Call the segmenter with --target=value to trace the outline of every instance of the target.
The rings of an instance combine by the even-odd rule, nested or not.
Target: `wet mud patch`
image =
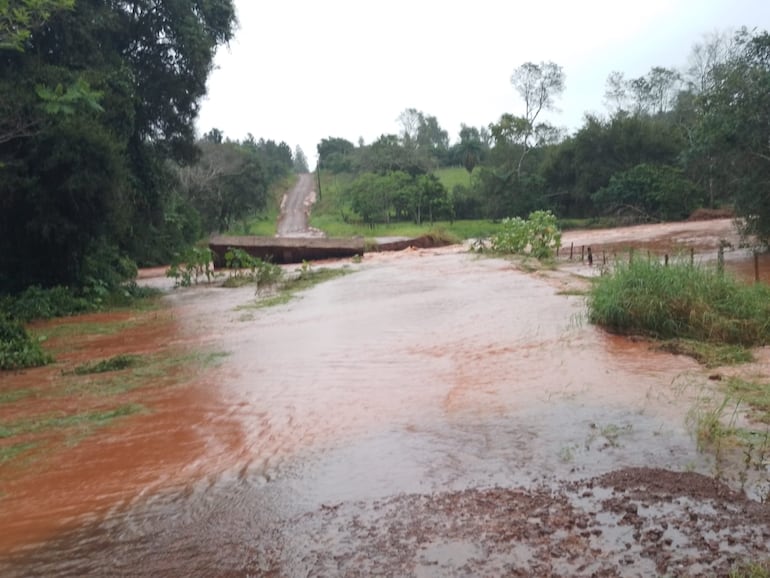
[[[270,485],[251,485],[237,475],[195,484],[181,494],[162,492],[130,510],[81,529],[37,549],[20,552],[0,565],[4,576],[82,575],[141,576],[177,575],[182,567],[187,575],[226,576],[556,576],[568,577],[683,576],[725,576],[740,563],[765,558],[770,540],[770,506],[756,503],[700,474],[647,468],[628,468],[585,480],[529,487],[480,487],[424,493],[405,493],[372,500],[330,501],[309,509],[296,508],[289,493]]]
[[[770,507],[751,502],[703,475],[634,467],[572,485],[527,490],[502,488],[475,489],[426,495],[405,495],[369,503],[340,503],[327,505],[297,520],[290,544],[305,551],[302,556],[287,556],[284,565],[294,560],[292,568],[297,574],[313,576],[403,575],[426,576],[506,575],[511,576],[726,576],[738,562],[765,557],[770,536]]]

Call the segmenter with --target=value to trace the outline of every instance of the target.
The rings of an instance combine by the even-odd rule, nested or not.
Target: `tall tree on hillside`
[[[542,112],[554,109],[556,100],[565,89],[565,76],[561,67],[554,62],[542,62],[538,64],[528,62],[523,64],[514,71],[511,77],[511,82],[524,103],[524,115],[520,117],[512,117],[507,124],[507,128],[520,145],[522,150],[516,166],[517,177],[521,179],[522,163],[535,141],[547,139],[549,134],[553,132],[553,127],[538,120]]]
[[[293,163],[294,161],[294,173],[305,173],[309,172],[307,158],[301,147],[298,144],[295,148]]]
[[[399,115],[398,121],[401,126],[401,145],[407,152],[413,156],[413,164],[434,167],[442,163],[446,157],[449,146],[449,139],[447,131],[443,130],[435,116],[427,115],[413,108],[407,108]]]
[[[612,115],[625,113],[628,109],[629,95],[629,87],[627,82],[623,73],[619,71],[612,71],[606,80],[604,98],[607,105]]]
[[[486,148],[481,135],[479,129],[462,124],[459,133],[459,141],[454,148],[456,158],[463,166],[470,175],[473,170],[482,159],[485,148]]]

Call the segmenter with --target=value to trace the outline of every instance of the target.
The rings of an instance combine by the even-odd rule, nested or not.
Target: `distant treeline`
[[[198,140],[193,129],[217,47],[232,40],[236,22],[233,0],[168,0],[116,2],[101,0],[23,0],[0,4],[0,293],[15,293],[31,285],[65,285],[95,294],[112,289],[134,274],[136,265],[165,264],[207,233],[223,230],[265,208],[270,187],[294,172],[307,171],[306,155],[284,143],[250,137],[231,142],[215,129]],[[568,136],[544,120],[564,90],[565,80],[559,65],[526,63],[515,70],[510,81],[524,100],[524,110],[478,128],[464,126],[453,145],[436,118],[410,108],[401,115],[401,134],[384,135],[369,145],[329,137],[318,145],[320,170],[345,175],[344,213],[368,222],[525,216],[535,209],[548,209],[565,218],[612,214],[639,219],[678,219],[699,207],[730,207],[745,218],[749,230],[767,238],[770,232],[770,146],[770,35],[743,29],[733,36],[714,35],[695,47],[685,71],[654,68],[643,78],[626,80],[620,72],[609,76],[607,90],[610,112],[605,118],[589,117],[578,131]],[[433,171],[446,166],[464,167],[469,173],[468,184],[446,189]]]
[[[588,218],[609,216],[626,221],[657,221],[683,219],[699,208],[727,208],[745,219],[746,232],[758,234],[765,241],[770,234],[770,34],[743,29],[734,34],[713,34],[695,46],[683,70],[655,67],[640,78],[626,79],[621,72],[612,72],[606,82],[607,115],[586,115],[582,126],[571,135],[545,121],[546,112],[554,106],[566,86],[562,68],[553,62],[526,63],[515,70],[510,80],[524,103],[522,115],[505,114],[485,127],[463,126],[453,144],[435,117],[409,108],[399,116],[401,133],[384,135],[369,145],[334,137],[323,139],[318,146],[320,170],[349,176],[340,208],[367,222],[425,218],[428,210],[445,218],[498,218],[527,215],[534,210],[547,209],[564,218]],[[469,174],[468,184],[442,190],[426,177],[440,167],[463,166]]]

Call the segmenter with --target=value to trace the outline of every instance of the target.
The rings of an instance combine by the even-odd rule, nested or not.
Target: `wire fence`
[[[624,245],[577,245],[571,243],[556,250],[557,261],[582,263],[591,266],[600,267],[604,270],[608,270],[615,264],[621,262],[630,262],[637,258],[655,259],[667,266],[671,263],[681,263],[713,265],[720,271],[724,271],[726,266],[726,253],[736,253],[741,267],[735,267],[733,263],[728,263],[728,268],[737,268],[740,277],[757,282],[767,282],[770,277],[770,255],[761,253],[757,250],[747,249],[733,250],[729,244],[720,244],[719,248],[706,251],[698,250],[694,247],[678,247],[665,250],[658,248],[654,250],[642,246]]]

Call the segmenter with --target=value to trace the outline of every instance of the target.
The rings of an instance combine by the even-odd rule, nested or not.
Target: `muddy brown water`
[[[165,334],[146,339],[229,354],[219,369],[203,371],[185,384],[155,392],[145,401],[152,411],[109,429],[3,485],[0,513],[0,576],[119,576],[542,575],[639,575],[692,566],[699,553],[684,525],[659,534],[675,552],[662,562],[629,537],[634,531],[623,511],[601,506],[615,494],[588,481],[609,472],[636,467],[711,474],[714,459],[698,450],[686,422],[695,402],[712,388],[703,370],[690,359],[651,350],[646,344],[607,335],[585,322],[583,298],[559,292],[568,289],[572,273],[524,274],[504,260],[479,258],[458,247],[368,256],[347,276],[319,285],[288,304],[268,309],[238,308],[253,301],[253,288],[228,289],[205,287],[173,291],[165,298],[174,317]],[[647,504],[645,533],[673,509],[687,520],[715,509],[667,495]],[[732,554],[716,550],[723,565],[743,554],[756,555],[770,540],[767,526],[751,522]],[[725,517],[747,508],[740,500],[723,506]],[[718,538],[720,520],[715,516],[710,532]],[[506,524],[519,533],[503,540]]]

